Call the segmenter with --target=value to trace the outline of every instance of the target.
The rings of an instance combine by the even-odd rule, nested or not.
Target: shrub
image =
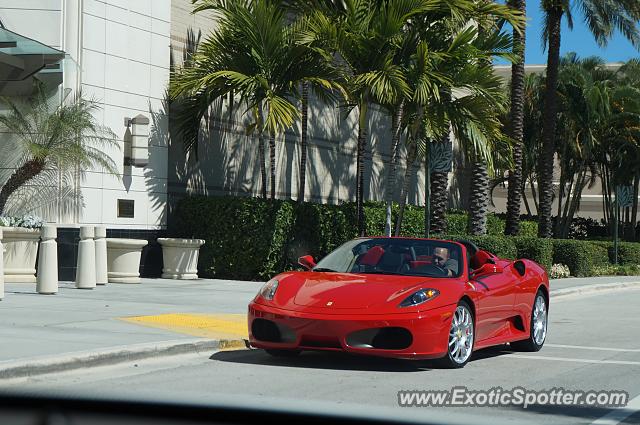
[[[605,247],[591,243],[587,241],[573,240],[553,240],[553,262],[565,264],[569,267],[572,275],[578,277],[590,276],[594,267],[599,266],[603,266],[608,264],[607,257],[608,259],[607,251]]]
[[[487,234],[493,236],[503,236],[505,229],[505,221],[492,213],[487,214]]]
[[[0,216],[0,227],[16,227],[34,229],[41,228],[45,222],[40,217],[30,215],[26,215],[22,217],[4,216]]]
[[[269,277],[275,271],[284,269],[284,250],[294,219],[292,206],[290,202],[265,200],[253,198],[217,197],[205,197],[197,196],[183,199],[178,204],[176,210],[176,228],[172,230],[179,237],[196,237],[205,239],[206,243],[200,250],[199,269],[203,276],[250,280]]]
[[[568,266],[561,264],[553,264],[550,270],[549,274],[549,278],[554,279],[566,278],[570,276],[570,271],[568,267]]]
[[[631,265],[616,265],[611,264],[603,266],[595,266],[592,270],[592,276],[635,276],[640,275],[640,265],[635,264]]]
[[[386,217],[386,208],[383,203],[375,202],[366,202],[364,205],[365,227],[365,234],[375,236],[380,236],[384,234],[385,221]]]
[[[538,223],[535,221],[522,220],[520,223],[520,228],[518,236],[525,237],[537,237],[538,233]]]
[[[618,246],[618,265],[640,265],[640,244],[638,243],[621,242]],[[614,249],[614,245],[612,242],[607,244],[609,260],[612,263],[614,263],[615,254]]]
[[[408,237],[424,237],[425,221],[424,209],[425,208],[411,205],[406,205],[404,213],[402,227],[400,235]]]
[[[513,240],[516,246],[517,252],[517,258],[524,258],[532,260],[538,263],[548,271],[551,269],[553,258],[553,243],[548,239],[543,239],[535,237],[514,237]]]
[[[450,213],[446,215],[446,230],[447,234],[454,235],[463,235],[467,233],[468,215],[459,213]],[[423,228],[424,230],[424,223]]]
[[[355,203],[346,203],[338,205],[326,205],[311,203],[296,203],[294,207],[295,213],[295,222],[288,240],[286,255],[286,263],[290,266],[295,265],[299,257],[303,255],[312,255],[317,261],[343,243],[357,236]]]

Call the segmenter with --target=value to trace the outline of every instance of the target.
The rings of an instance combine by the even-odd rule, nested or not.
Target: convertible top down
[[[480,249],[471,242],[405,238],[358,238],[342,245],[316,264],[310,256],[301,257],[299,262],[307,270],[281,273],[265,284],[250,305],[248,319],[250,344],[278,356],[296,355],[303,350],[329,350],[396,358],[417,359],[440,359],[448,367],[463,367],[469,360],[473,350],[509,342],[514,348],[537,352],[545,342],[549,301],[549,282],[545,269],[529,259],[506,260]]]

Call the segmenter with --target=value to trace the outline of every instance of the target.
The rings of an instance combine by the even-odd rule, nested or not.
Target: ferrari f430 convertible
[[[275,356],[293,356],[304,350],[330,350],[377,356],[410,359],[439,359],[445,366],[459,368],[467,364],[474,350],[509,342],[514,350],[539,351],[546,339],[549,302],[549,281],[544,268],[529,259],[506,260],[480,249],[472,242],[405,238],[359,238],[345,243],[316,264],[311,256],[300,257],[299,263],[306,270],[281,273],[265,284],[249,306],[248,320],[250,344]]]

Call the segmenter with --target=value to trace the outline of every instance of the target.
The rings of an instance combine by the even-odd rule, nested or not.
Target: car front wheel
[[[447,355],[440,361],[445,367],[454,368],[460,368],[464,367],[471,357],[474,345],[474,319],[469,305],[466,301],[461,301],[456,308],[453,317],[448,338]]]

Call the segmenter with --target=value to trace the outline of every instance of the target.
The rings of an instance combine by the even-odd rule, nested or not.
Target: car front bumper
[[[439,358],[446,355],[449,330],[455,305],[445,306],[422,312],[387,314],[331,314],[290,311],[252,302],[249,306],[248,316],[249,342],[254,348],[274,349],[343,351],[352,353],[392,358],[419,359]]]

